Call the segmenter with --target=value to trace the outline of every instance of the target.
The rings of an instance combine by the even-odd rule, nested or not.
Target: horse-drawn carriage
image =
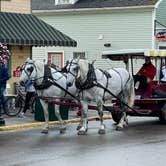
[[[161,68],[163,64],[164,63],[162,62],[166,60],[166,50],[152,50],[134,49],[130,49],[132,50],[127,50],[109,51],[105,51],[101,54],[103,58],[108,58],[113,61],[123,61],[125,64],[128,71],[134,75],[134,67],[137,65],[133,63],[135,59],[139,59],[137,60],[143,59],[147,56],[151,57],[153,60],[158,72],[157,73],[154,80],[148,83],[148,88],[147,86],[146,90],[139,89],[135,91],[135,97],[134,104],[133,108],[128,108],[127,111],[127,115],[134,116],[146,116],[159,117],[159,118],[162,123],[166,123],[166,83],[161,82],[160,77]],[[115,104],[113,108],[112,115],[113,120],[118,123],[120,119],[121,115],[120,116],[121,112],[119,110],[119,102],[115,98],[114,102]],[[162,95],[158,94],[157,95],[153,92],[157,91],[162,93]]]
[[[112,117],[115,122],[117,122],[117,126],[116,129],[120,129],[124,127],[128,124],[127,115],[136,116],[151,116],[158,117],[162,122],[166,123],[166,98],[162,98],[158,96],[157,98],[152,95],[152,91],[156,88],[164,93],[166,89],[166,83],[161,83],[158,79],[158,75],[154,81],[149,82],[147,89],[143,91],[140,90],[136,91],[136,97],[134,94],[134,82],[132,77],[133,73],[133,58],[143,59],[145,55],[146,56],[152,56],[155,61],[156,68],[161,68],[157,65],[162,64],[163,57],[166,57],[166,52],[162,50],[161,51],[139,50],[125,50],[121,51],[107,51],[103,52],[103,58],[108,58],[112,60],[121,60],[126,63],[126,68],[112,68],[108,70],[104,70],[100,69],[94,67],[93,63],[89,63],[89,61],[77,58],[78,59],[73,59],[66,64],[66,75],[52,68],[47,71],[48,66],[38,62],[31,61],[27,61],[23,67],[22,74],[19,80],[24,83],[30,79],[36,84],[36,87],[45,87],[37,90],[39,96],[52,97],[57,96],[55,97],[61,98],[67,95],[72,97],[80,103],[82,110],[82,114],[80,123],[78,127],[78,134],[86,134],[88,127],[88,122],[87,118],[88,106],[91,102],[96,102],[96,108],[98,111],[100,122],[100,126],[98,131],[99,135],[105,133],[105,126],[103,122],[103,110],[106,109],[112,113]],[[43,106],[46,123],[42,132],[47,133],[48,131],[48,114],[47,109],[48,105],[47,101],[40,98],[42,106]],[[56,107],[55,109],[55,113],[61,123],[61,130],[65,130],[65,125],[60,116],[59,112],[58,103],[55,103]],[[105,106],[106,101],[110,103],[113,101],[114,102],[114,106]],[[131,72],[127,71],[127,69],[131,68]],[[131,60],[131,64],[129,67],[129,60]],[[47,72],[50,73],[46,75]]]

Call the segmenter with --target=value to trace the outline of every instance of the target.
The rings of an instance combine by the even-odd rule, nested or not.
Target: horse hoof
[[[80,125],[78,125],[76,129],[77,130],[81,129],[82,126]]]
[[[127,127],[128,125],[128,123],[124,123],[123,126],[123,127]]]
[[[46,129],[44,129],[40,132],[43,134],[48,134],[48,130]]]
[[[60,134],[64,134],[66,130],[66,128],[61,128],[60,130]]]
[[[77,134],[80,135],[85,135],[86,133],[86,131],[81,130],[80,132],[79,130]]]
[[[105,134],[106,133],[105,129],[99,129],[98,132],[98,134]]]
[[[119,131],[123,129],[123,126],[116,126],[116,130]]]

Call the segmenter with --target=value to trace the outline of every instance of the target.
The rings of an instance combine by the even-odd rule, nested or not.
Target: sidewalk
[[[0,126],[0,132],[3,131],[9,131],[22,129],[33,128],[43,126],[44,122],[40,122],[35,120],[35,115],[34,113],[26,112],[25,116],[26,116],[25,118],[21,118],[17,116],[13,117],[10,117],[6,115],[3,115],[5,122],[5,126]],[[80,117],[78,117],[76,113],[78,111],[69,111],[69,114],[67,122],[70,123],[78,123],[80,119]],[[98,118],[98,114],[96,110],[89,110],[88,115],[90,121],[93,120],[97,120]],[[106,112],[104,113],[105,117],[103,118],[107,119],[111,119],[111,117],[110,113]],[[50,121],[50,124],[55,125],[59,124],[58,123],[58,121]]]

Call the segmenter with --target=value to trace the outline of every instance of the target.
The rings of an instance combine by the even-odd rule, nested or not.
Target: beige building
[[[1,6],[0,4],[1,8],[1,11],[4,12],[20,13],[29,14],[31,13],[31,9],[30,4],[31,6],[31,1],[29,0],[1,0],[0,2]]]

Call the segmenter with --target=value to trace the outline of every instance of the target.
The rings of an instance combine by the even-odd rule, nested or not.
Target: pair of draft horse
[[[113,97],[108,91],[117,96],[123,101],[122,103],[127,103],[132,108],[134,101],[134,84],[132,76],[128,72],[128,71],[122,68],[116,68],[105,71],[99,69],[95,69],[93,65],[86,60],[81,59],[77,58],[70,61],[65,65],[66,72],[65,74],[53,68],[49,68],[42,63],[35,61],[31,60],[27,60],[22,69],[22,73],[20,78],[20,82],[25,84],[28,80],[32,80],[36,86],[38,95],[46,97],[55,97],[59,98],[66,97],[72,97],[64,91],[64,89],[68,91],[71,95],[78,96],[81,104],[82,110],[82,114],[80,123],[78,127],[78,134],[83,135],[87,133],[88,127],[87,119],[88,105],[91,101],[96,102],[100,119],[100,127],[98,133],[103,135],[105,132],[105,126],[103,122],[103,106],[106,101],[110,103]],[[46,123],[41,133],[48,133],[49,124],[48,123],[49,120],[48,115],[48,104],[46,100],[40,99],[40,101],[43,107],[45,119]],[[121,119],[117,125],[117,129],[122,128],[127,125],[128,122],[125,110],[126,110],[125,106],[122,104],[122,115]],[[63,132],[66,128],[65,124],[62,119],[59,113],[59,106],[55,104],[55,114],[60,122],[60,131]],[[51,83],[55,83],[64,88],[62,89]],[[44,76],[49,72],[48,76]]]

